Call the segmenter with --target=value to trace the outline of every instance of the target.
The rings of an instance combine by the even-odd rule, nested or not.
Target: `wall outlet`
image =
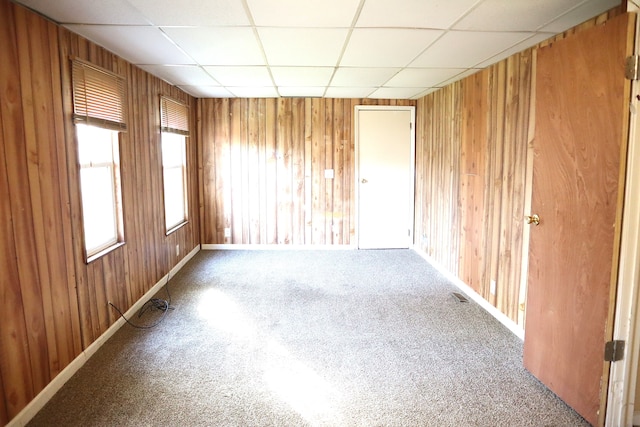
[[[226,238],[230,238],[231,236],[231,228],[228,227],[224,229],[224,237]]]
[[[176,256],[179,256],[179,244],[177,244],[176,247]]]
[[[492,279],[490,282],[490,293],[493,295],[497,294],[496,293],[496,281]]]

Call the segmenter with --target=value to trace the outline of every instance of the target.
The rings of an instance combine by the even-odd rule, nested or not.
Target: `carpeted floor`
[[[459,291],[416,253],[409,250],[376,251],[201,251],[169,283],[173,308],[162,323],[152,330],[137,330],[125,324],[31,421],[30,426],[583,426],[589,425],[522,368],[522,342],[475,303],[459,303],[450,293]],[[136,322],[153,322],[155,314],[145,314]]]

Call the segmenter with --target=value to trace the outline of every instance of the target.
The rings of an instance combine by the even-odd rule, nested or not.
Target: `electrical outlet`
[[[231,228],[228,227],[224,229],[224,237],[226,238],[230,238],[231,236]]]
[[[179,256],[179,244],[177,244],[176,247],[176,256]]]
[[[493,295],[497,294],[496,293],[496,281],[492,279],[490,282],[490,293]]]

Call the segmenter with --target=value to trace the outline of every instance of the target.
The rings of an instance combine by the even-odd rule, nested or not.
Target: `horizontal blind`
[[[123,78],[109,72],[80,61],[74,59],[72,67],[74,120],[78,123],[83,123],[120,131],[125,131],[127,127],[126,122],[126,101],[125,82]]]
[[[161,130],[164,132],[170,132],[185,135],[189,135],[189,122],[188,107],[185,105],[164,96],[161,99]]]

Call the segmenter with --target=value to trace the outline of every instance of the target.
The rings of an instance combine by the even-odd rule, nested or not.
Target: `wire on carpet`
[[[114,308],[125,321],[134,328],[143,329],[150,329],[155,327],[161,323],[164,319],[169,310],[173,310],[175,308],[171,306],[171,296],[169,288],[170,275],[165,286],[165,290],[168,296],[168,299],[152,298],[143,305],[138,313],[138,319],[147,311],[162,311],[161,317],[154,323],[150,325],[138,325],[134,323],[129,319],[127,319],[120,309],[112,303],[108,302],[109,305]]]

